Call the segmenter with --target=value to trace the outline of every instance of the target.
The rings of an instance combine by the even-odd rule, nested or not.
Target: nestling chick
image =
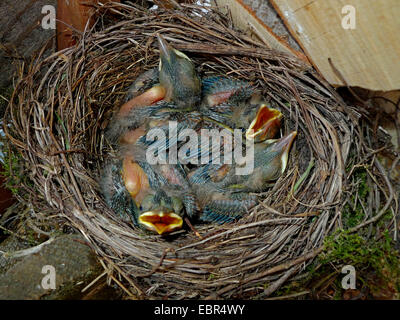
[[[263,102],[259,92],[254,89],[250,83],[244,81],[223,77],[211,77],[203,79],[202,84],[203,88],[202,95],[202,103],[200,109],[201,114],[206,118],[208,118],[225,127],[245,130],[245,138],[255,142],[259,142],[274,138],[280,127],[280,123],[283,116],[280,111],[269,107]]]
[[[239,165],[238,164],[231,166],[228,171],[224,166],[230,166],[228,165],[224,165],[218,169],[217,173],[220,173],[222,169],[226,173],[225,175],[221,174],[215,179],[218,186],[225,189],[252,192],[262,191],[268,182],[277,180],[283,173],[287,167],[289,150],[298,132],[294,131],[293,132],[279,139],[269,140],[254,145],[254,154],[253,159],[246,159],[247,163]],[[253,161],[253,169],[248,174],[238,175],[235,167],[244,168],[248,163],[248,161]]]
[[[134,225],[156,233],[162,235],[181,229],[183,222],[183,216],[185,212],[185,205],[189,206],[189,210],[192,210],[194,201],[188,192],[177,185],[168,182],[181,183],[180,177],[174,175],[170,171],[168,177],[163,176],[146,163],[136,162],[132,156],[127,155],[122,160],[116,159],[108,163],[104,168],[101,180],[101,186],[107,204],[112,209],[126,221],[131,220]],[[161,173],[165,173],[170,169],[163,168]]]
[[[180,116],[179,114],[188,111],[193,110],[197,107],[201,97],[201,82],[196,72],[193,62],[183,53],[173,48],[159,35],[157,35],[160,52],[159,70],[152,69],[139,76],[133,84],[128,90],[127,96],[133,98],[123,104],[110,123],[106,136],[111,143],[117,145],[125,142],[129,143],[133,140],[128,137],[133,135],[135,140],[138,134],[145,132],[152,127],[164,125],[170,120]],[[139,129],[138,131],[129,133],[126,131]]]
[[[255,145],[254,156],[246,161],[253,161],[253,170],[247,174],[241,175],[237,175],[236,168],[244,166],[236,164],[231,165],[225,164],[216,165],[211,163],[196,169],[189,174],[189,182],[198,202],[200,210],[200,220],[210,222],[223,223],[233,221],[238,219],[248,212],[257,202],[255,197],[248,194],[250,192],[254,192],[263,191],[266,187],[268,182],[277,180],[285,170],[287,165],[289,150],[297,133],[295,131],[282,138],[273,140],[269,140]]]

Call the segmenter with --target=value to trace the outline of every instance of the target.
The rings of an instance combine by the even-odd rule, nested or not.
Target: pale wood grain
[[[307,62],[308,61],[304,54],[290,47],[287,42],[276,35],[268,26],[263,23],[249,7],[240,0],[215,0],[216,4],[220,8],[221,12],[228,13],[227,9],[229,9],[235,27],[260,40],[269,47],[275,49],[292,54]]]
[[[290,31],[297,40],[313,65],[319,70],[329,83],[340,86],[344,84],[329,64],[328,58],[331,58],[334,65],[342,75],[348,85],[361,87],[373,90],[382,90],[386,91],[400,89],[400,0],[376,0],[372,1],[358,0],[270,0],[285,22]],[[346,5],[353,5],[356,10],[356,29],[342,29],[342,8]]]

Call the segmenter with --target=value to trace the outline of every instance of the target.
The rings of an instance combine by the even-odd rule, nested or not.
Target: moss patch
[[[398,250],[394,249],[394,244],[392,239],[386,230],[379,241],[372,239],[367,240],[357,234],[350,234],[342,230],[336,234],[326,238],[324,243],[325,249],[321,255],[307,269],[307,277],[298,281],[293,281],[282,287],[276,294],[280,296],[284,296],[305,290],[310,290],[309,294],[302,297],[317,299],[400,299],[400,256]],[[342,289],[342,279],[346,274],[341,272],[342,268],[347,265],[354,266],[356,273],[356,289]]]

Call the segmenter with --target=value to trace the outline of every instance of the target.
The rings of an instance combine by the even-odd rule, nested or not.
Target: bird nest
[[[282,284],[296,276],[322,251],[324,238],[338,228],[342,228],[342,211],[350,193],[357,193],[358,184],[348,183],[355,167],[368,162],[371,166],[370,173],[386,188],[385,179],[364,135],[360,115],[351,107],[346,105],[338,94],[305,62],[291,55],[276,51],[234,29],[230,18],[209,7],[207,12],[195,5],[185,5],[179,10],[161,9],[154,11],[135,5],[109,3],[97,6],[97,21],[94,27],[80,35],[76,45],[46,57],[40,56],[21,72],[4,119],[4,128],[14,156],[23,160],[18,163],[17,196],[21,201],[27,201],[47,219],[66,218],[65,223],[78,229],[89,242],[106,268],[109,279],[119,284],[129,295],[146,298],[239,298],[268,296],[275,292]],[[111,149],[103,134],[114,112],[123,104],[127,89],[139,74],[158,65],[159,54],[155,36],[159,32],[176,48],[184,52],[193,60],[200,75],[225,75],[249,81],[260,90],[270,105],[280,109],[284,115],[283,132],[296,130],[298,134],[290,153],[288,166],[284,174],[264,192],[258,194],[259,204],[238,222],[221,225],[211,224],[195,225],[197,233],[188,227],[166,237],[146,233],[123,221],[108,208],[100,192],[98,181],[102,166]],[[379,214],[362,221],[366,225]]]

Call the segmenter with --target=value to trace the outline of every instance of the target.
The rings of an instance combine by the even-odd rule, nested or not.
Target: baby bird
[[[217,165],[210,164],[200,169],[193,175],[202,179],[209,177],[210,180],[217,184],[217,186],[223,189],[253,192],[261,191],[265,188],[266,183],[277,180],[287,167],[289,151],[292,144],[298,132],[294,131],[289,134],[279,139],[271,139],[254,145],[254,153],[246,155],[244,163],[231,165],[227,164]],[[239,175],[237,169],[243,169]],[[248,166],[251,162],[252,166]],[[245,169],[247,165],[248,170]]]
[[[267,183],[278,179],[287,167],[289,150],[298,132],[295,131],[279,139],[269,140],[254,145],[254,155],[250,155],[245,164],[235,164],[231,165],[225,164],[219,165],[215,165],[211,163],[196,169],[189,174],[189,181],[196,197],[199,203],[200,212],[200,220],[208,222],[212,222],[223,223],[239,219],[241,217],[257,203],[255,197],[248,194],[250,192],[257,192],[262,191],[267,187]],[[237,173],[236,169],[245,167],[252,160],[253,169],[241,174]]]
[[[253,207],[257,204],[257,197],[253,195],[249,195],[248,193],[236,193],[229,190],[219,188],[216,184],[211,181],[204,182],[196,181],[196,177],[194,177],[189,180],[196,199],[196,203],[198,208],[199,213],[198,217],[201,222],[212,222],[222,224],[236,221],[243,217]]]
[[[194,199],[186,189],[182,188],[186,181],[170,167],[166,166],[160,170],[153,168],[145,162],[135,161],[134,156],[127,155],[122,159],[115,159],[109,162],[105,167],[102,174],[101,185],[106,202],[111,209],[126,221],[130,220],[134,225],[143,229],[162,235],[181,229],[183,224],[183,217],[186,211],[194,210]]]
[[[242,136],[248,143],[253,143],[257,144],[274,138],[280,129],[281,124],[281,120],[283,116],[281,112],[275,109],[268,107],[264,104],[259,105],[257,109],[256,105],[241,103],[236,106],[226,105],[228,104],[218,106],[218,112],[210,109],[206,111],[201,110],[202,118],[201,125],[197,126],[197,132],[201,142],[196,150],[191,150],[190,154],[184,156],[180,159],[186,163],[199,163],[200,159],[205,159],[216,153],[223,155],[226,149],[233,150],[233,148],[239,147],[243,142]],[[215,146],[212,141],[218,141],[216,135],[221,137],[219,141]],[[229,140],[221,138],[226,135],[230,136]],[[239,129],[239,137],[234,131]],[[210,136],[207,139],[206,135],[208,132]],[[207,132],[201,129],[209,129]],[[213,145],[210,147],[210,139]],[[228,109],[223,111],[220,109]],[[240,133],[244,131],[244,135]]]
[[[236,174],[236,167],[229,171],[218,183],[221,187],[230,189],[254,192],[261,191],[265,188],[267,182],[275,181],[281,176],[287,167],[289,151],[298,132],[294,131],[289,134],[279,139],[272,139],[254,145],[254,156],[249,159],[246,159],[246,162],[253,161],[253,170],[249,170],[249,174],[240,175]],[[236,165],[240,168],[243,168],[246,164]]]
[[[165,124],[171,119],[178,117],[184,117],[183,112],[187,112],[197,108],[201,98],[201,81],[197,74],[193,62],[183,53],[173,48],[163,39],[161,35],[157,35],[159,45],[160,55],[159,66],[158,70],[152,69],[140,75],[128,90],[127,96],[129,100],[123,104],[110,123],[106,136],[112,144],[117,145],[121,142],[120,139],[122,137],[122,144],[126,139],[129,143],[129,135],[136,137],[137,133],[147,131],[149,127],[153,127]],[[126,131],[139,129],[138,131],[128,134],[124,139],[123,135],[128,132]]]
[[[245,133],[246,139],[259,142],[274,138],[280,127],[280,123],[283,116],[279,110],[268,107],[262,100],[258,91],[255,90],[249,82],[223,77],[208,77],[203,80],[202,103],[200,107],[200,111],[205,118],[220,124],[221,126],[233,129],[242,129]]]
[[[157,34],[160,54],[159,67],[146,71],[137,78],[128,90],[127,95],[127,100],[134,98],[145,91],[153,87],[158,87],[154,92],[154,100],[160,101],[161,100],[176,105],[178,109],[191,110],[196,108],[200,101],[201,95],[201,81],[196,71],[194,63],[183,53],[175,49],[165,41],[165,39],[159,34]]]
[[[197,73],[193,62],[183,53],[175,49],[171,46],[159,35],[158,36],[160,51],[159,76],[160,85],[166,89],[166,93],[164,99],[168,102],[173,102],[179,109],[183,109],[189,111],[195,109],[200,102],[201,94],[201,81]]]

